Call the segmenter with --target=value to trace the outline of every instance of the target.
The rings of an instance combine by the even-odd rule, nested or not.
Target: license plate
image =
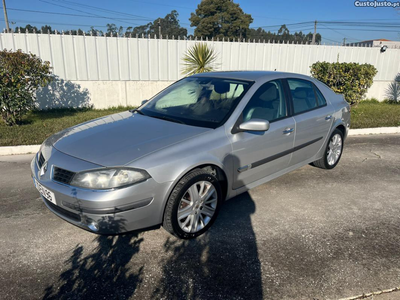
[[[44,198],[56,205],[56,201],[54,193],[46,188],[42,185],[35,179],[34,178],[35,185],[37,189]]]

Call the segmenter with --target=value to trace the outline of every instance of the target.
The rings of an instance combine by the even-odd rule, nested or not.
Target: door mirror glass
[[[242,131],[259,131],[263,132],[268,130],[270,126],[270,125],[269,121],[261,119],[252,119],[250,120],[245,122],[239,125],[239,130]]]

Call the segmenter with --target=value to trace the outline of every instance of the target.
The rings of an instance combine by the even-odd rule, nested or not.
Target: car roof
[[[312,80],[312,77],[300,74],[294,73],[274,71],[220,71],[216,72],[201,73],[193,75],[193,77],[211,77],[231,79],[253,81],[266,80],[270,80],[276,78],[302,78],[308,80]]]

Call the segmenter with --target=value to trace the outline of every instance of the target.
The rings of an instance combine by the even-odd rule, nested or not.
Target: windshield
[[[190,77],[181,80],[172,85],[157,95],[150,101],[140,108],[140,113],[152,117],[164,119],[168,121],[173,121],[189,125],[213,128],[219,127],[228,119],[240,100],[250,87],[253,82],[240,81],[220,78]]]

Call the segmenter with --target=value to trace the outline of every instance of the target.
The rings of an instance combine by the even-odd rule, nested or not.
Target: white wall
[[[50,61],[54,74],[67,81],[71,81],[83,89],[87,88],[91,101],[96,108],[128,104],[138,105],[142,99],[150,97],[175,80],[181,78],[182,58],[187,48],[193,45],[197,41],[189,40],[173,40],[146,38],[102,37],[38,34],[0,33],[0,49],[20,49],[25,52],[31,52],[40,56],[43,60]],[[309,75],[310,66],[316,61],[370,63],[378,69],[374,84],[369,91],[367,96],[383,100],[386,87],[394,78],[400,70],[400,49],[388,49],[385,53],[381,53],[378,47],[363,47],[286,44],[243,42],[207,41],[218,53],[218,61],[215,66],[216,70],[273,70],[300,73]]]
[[[139,106],[142,100],[150,99],[154,95],[174,82],[175,81],[74,81],[91,92],[91,99],[97,99],[94,103],[96,108],[105,108],[115,106]]]

